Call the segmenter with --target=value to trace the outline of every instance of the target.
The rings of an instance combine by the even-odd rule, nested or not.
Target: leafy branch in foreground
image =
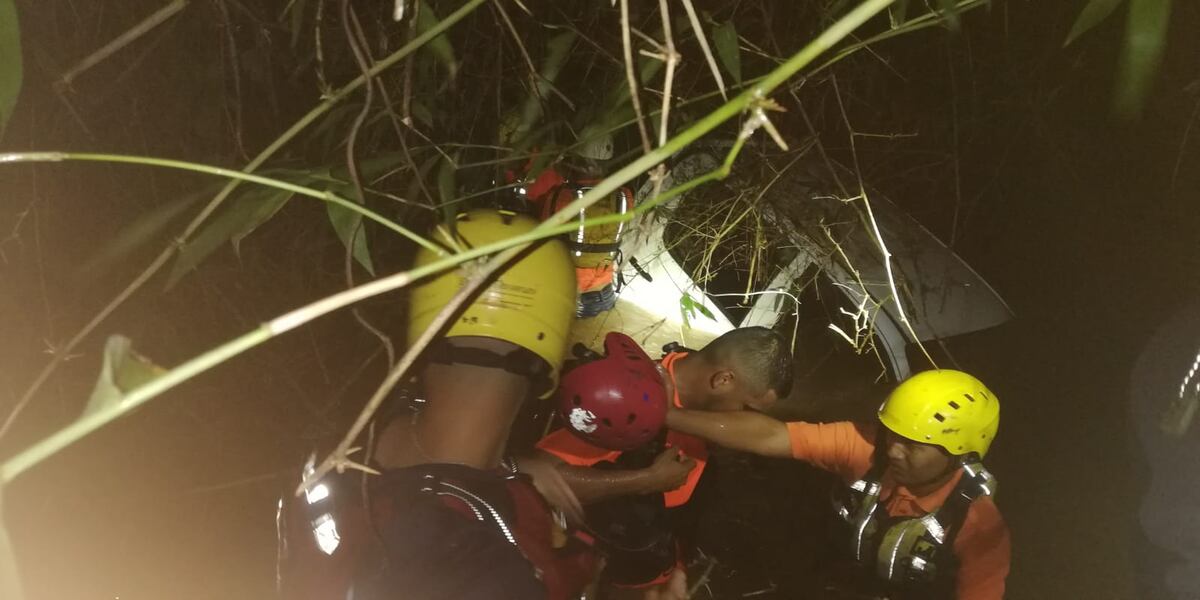
[[[8,460],[0,469],[0,481],[8,482],[41,461],[175,386],[249,349],[323,315],[367,298],[406,286],[420,278],[499,251],[480,272],[493,272],[534,241],[575,230],[579,224],[563,225],[585,208],[608,195],[635,177],[641,175],[728,120],[763,101],[769,93],[888,6],[894,0],[867,0],[841,18],[762,80],[650,152],[606,178],[581,197],[553,215],[528,234],[468,250],[423,266],[367,283],[317,301],[276,318],[250,332],[184,363],[151,382],[134,390],[107,410],[91,413]],[[377,390],[337,450],[324,460],[313,476],[318,477],[336,468],[345,468],[351,443],[360,434],[383,399],[408,370],[425,347],[439,332],[432,325],[405,354]],[[673,196],[701,184],[705,177],[684,184],[645,203],[640,211],[597,218],[585,224],[592,225],[628,220]],[[726,173],[745,139],[743,135],[721,169],[711,174],[711,178]],[[434,325],[448,318],[457,308],[452,301],[435,320]],[[478,279],[465,286],[460,299],[465,299],[483,280]]]
[[[468,0],[464,5],[387,57],[377,62],[370,70],[329,95],[325,100],[305,114],[242,169],[243,173],[253,173],[301,132],[364,84],[373,76],[389,68],[467,16],[487,0]],[[178,245],[173,243],[164,249],[152,262],[71,338],[39,373],[17,402],[0,429],[0,438],[8,431],[19,414],[68,355],[109,316],[164,267],[175,254]],[[184,229],[176,240],[183,241],[190,239],[242,182],[235,178],[221,189]]]
[[[332,191],[316,189],[282,180],[224,168],[185,161],[149,157],[91,153],[53,152],[15,152],[0,154],[0,163],[82,161],[124,163],[184,170],[225,177],[233,180],[251,182],[328,202],[361,215],[440,255],[446,254],[445,249],[395,222],[365,207],[340,196]]]
[[[1113,89],[1113,111],[1122,118],[1133,118],[1141,113],[1158,72],[1166,44],[1172,0],[1090,0],[1084,5],[1062,45],[1069,46],[1080,37],[1104,21],[1124,4],[1128,11],[1123,42],[1117,70],[1117,80]]]

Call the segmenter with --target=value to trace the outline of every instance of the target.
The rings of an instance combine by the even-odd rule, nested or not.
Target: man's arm
[[[550,453],[537,449],[531,454],[518,459],[519,469],[534,478],[536,484],[540,476],[544,478],[547,469],[553,469],[567,485],[579,503],[584,505],[619,496],[661,493],[675,489],[685,484],[688,474],[695,465],[695,460],[682,456],[677,449],[668,449],[658,455],[652,465],[644,469],[631,470],[605,469],[571,465]],[[554,504],[560,504],[544,490],[543,494]]]
[[[713,412],[673,409],[667,414],[667,425],[671,429],[703,438],[720,446],[770,457],[792,457],[792,451],[787,424],[760,413],[748,411],[736,412]]]

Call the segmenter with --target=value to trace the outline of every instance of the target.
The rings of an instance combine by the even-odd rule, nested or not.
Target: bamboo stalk
[[[338,205],[361,215],[440,255],[448,254],[444,248],[389,219],[359,204],[326,190],[320,190],[285,181],[235,170],[197,163],[161,158],[113,154],[58,152],[13,152],[0,154],[0,163],[82,161],[134,164],[183,170],[225,177],[236,180],[250,182],[288,191]]]
[[[189,0],[174,0],[156,11],[131,28],[87,56],[65,72],[60,78],[58,84],[62,86],[70,86],[74,78],[108,58],[129,44],[135,41],[188,6]]]

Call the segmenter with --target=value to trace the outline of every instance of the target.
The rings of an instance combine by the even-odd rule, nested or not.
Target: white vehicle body
[[[573,339],[594,347],[604,332],[615,330],[630,334],[652,352],[673,340],[695,349],[734,327],[761,325],[771,327],[796,308],[795,298],[786,293],[807,272],[817,269],[842,295],[837,309],[861,314],[862,322],[870,324],[876,349],[893,377],[899,380],[912,372],[906,348],[916,341],[926,342],[992,327],[1012,318],[1012,313],[1000,296],[968,265],[927,230],[880,194],[869,196],[872,216],[891,256],[890,275],[872,224],[851,204],[862,200],[845,201],[822,191],[818,172],[829,173],[829,166],[815,160],[792,169],[771,186],[762,207],[764,220],[789,239],[796,253],[787,265],[775,266],[768,285],[743,296],[750,310],[731,318],[709,290],[702,289],[667,250],[666,219],[687,196],[677,197],[632,222],[621,244],[624,260],[621,271],[625,284],[612,311],[578,322]],[[675,163],[661,189],[666,189],[716,168],[724,157],[721,149],[690,154]],[[685,294],[698,307],[687,315],[681,302]],[[638,194],[639,204],[651,193],[648,184]],[[779,214],[778,207],[786,205],[788,214]],[[901,303],[897,304],[892,290],[898,291]]]

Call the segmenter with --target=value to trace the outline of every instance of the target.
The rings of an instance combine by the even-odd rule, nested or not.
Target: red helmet
[[[655,362],[629,336],[611,331],[604,340],[605,357],[571,369],[563,375],[559,392],[559,411],[569,430],[590,444],[613,450],[630,450],[653,440],[664,425],[668,401],[664,384]]]

